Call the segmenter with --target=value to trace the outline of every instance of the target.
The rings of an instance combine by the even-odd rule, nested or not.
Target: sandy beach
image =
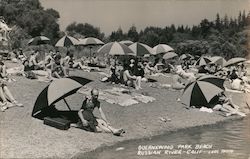
[[[108,119],[113,126],[119,128],[124,128],[126,132],[122,137],[118,137],[105,133],[94,133],[88,132],[75,128],[71,128],[66,131],[60,130],[44,125],[42,121],[31,117],[33,106],[38,95],[49,83],[26,79],[24,77],[14,76],[12,77],[18,81],[7,84],[17,100],[24,104],[24,108],[18,107],[12,108],[0,113],[1,123],[0,127],[1,135],[0,158],[70,158],[95,149],[101,146],[110,145],[123,141],[141,138],[150,137],[171,131],[175,131],[181,129],[212,124],[238,118],[237,116],[227,117],[223,117],[220,113],[216,112],[211,113],[201,112],[197,109],[188,109],[175,99],[180,92],[167,89],[151,88],[149,83],[143,83],[143,90],[136,92],[146,94],[157,99],[151,103],[141,103],[125,107],[114,104],[110,104],[101,100],[102,107]],[[103,83],[98,80],[103,76],[96,72],[84,72],[79,70],[71,71],[71,75],[76,75],[89,78],[95,81],[88,84],[89,87],[96,87],[100,89],[110,88],[114,85]],[[231,93],[235,103],[239,105],[246,110],[248,109],[245,102],[250,103],[249,94]],[[69,104],[73,109],[78,110],[82,101],[82,94],[76,94],[67,98]],[[171,83],[171,76],[167,77],[160,76],[155,78],[162,83]],[[67,108],[64,103],[60,102],[57,104],[63,109]],[[159,119],[160,117],[172,119],[166,122]],[[97,112],[94,113],[99,116]]]

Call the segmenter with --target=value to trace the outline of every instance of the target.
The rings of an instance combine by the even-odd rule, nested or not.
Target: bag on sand
[[[44,124],[47,125],[54,127],[61,130],[68,130],[70,127],[70,121],[62,118],[56,117],[57,118],[45,117],[44,120]]]

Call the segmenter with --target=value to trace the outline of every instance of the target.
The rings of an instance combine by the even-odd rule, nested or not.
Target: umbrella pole
[[[64,101],[70,111],[71,111],[71,109],[68,104],[66,100],[65,99],[64,97],[63,99]]]

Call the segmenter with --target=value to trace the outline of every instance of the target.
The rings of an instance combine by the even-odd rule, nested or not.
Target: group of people
[[[85,57],[84,56],[79,59],[74,59],[74,54],[69,51],[67,51],[66,56],[62,58],[62,54],[58,51],[54,52],[53,50],[48,51],[50,52],[45,52],[45,56],[44,59],[41,59],[41,52],[38,51],[40,50],[32,50],[30,56],[28,57],[24,54],[22,50],[21,49],[14,52],[15,56],[12,60],[12,61],[17,62],[21,62],[22,64],[20,71],[21,74],[26,77],[32,79],[36,79],[38,75],[39,76],[46,76],[50,81],[54,78],[61,78],[69,76],[70,69],[74,69],[76,68],[87,71],[90,71],[90,68],[95,69],[92,67],[88,66],[91,65],[96,65],[100,64],[98,59],[95,55],[89,58]],[[99,68],[95,68],[97,71],[98,69]]]
[[[110,64],[110,74],[102,81],[106,81],[117,84],[119,83],[128,87],[132,87],[137,90],[142,89],[142,81],[147,81],[147,75],[151,75],[159,73],[172,73],[173,82],[171,86],[174,89],[179,90],[183,90],[189,83],[194,81],[198,77],[204,74],[210,74],[224,78],[227,78],[231,82],[232,88],[236,88],[236,84],[240,80],[240,85],[244,85],[244,87],[236,89],[248,90],[250,87],[245,87],[250,84],[246,77],[246,70],[243,64],[236,66],[238,67],[233,66],[228,69],[223,68],[222,66],[211,63],[198,67],[196,72],[192,70],[192,66],[196,61],[192,59],[180,60],[173,60],[165,61],[161,58],[155,58],[154,62],[146,58],[132,58],[121,61],[116,58],[112,58],[109,60]],[[31,71],[34,74],[39,74],[38,70],[42,70],[48,78],[60,78],[69,76],[69,70],[71,69],[78,68],[83,70],[87,70],[89,66],[98,65],[99,64],[95,54],[90,59],[83,57],[77,60],[74,57],[73,53],[68,51],[65,57],[61,56],[60,52],[49,51],[43,60],[39,60],[39,56],[40,54],[38,50],[32,52],[29,58],[26,57],[20,49],[16,54],[15,58],[22,62],[23,71],[25,76],[29,75]],[[72,124],[72,126],[95,132],[103,131],[112,133],[115,135],[120,135],[125,132],[123,129],[114,129],[107,120],[100,106],[100,102],[98,100],[99,91],[96,89],[92,89],[90,98],[85,98],[81,108],[78,113],[79,118],[79,122],[75,124]],[[226,98],[225,94],[218,94],[218,99],[212,109],[226,112],[226,116],[234,114],[245,116],[245,114],[239,111],[239,107],[233,103],[230,98]],[[4,82],[1,82],[0,96],[2,99],[3,106],[9,100],[13,105],[22,106],[13,97]],[[5,75],[4,70],[6,70],[3,62],[0,63],[1,77],[4,81]],[[95,108],[99,109],[102,119],[97,118],[92,114]],[[7,109],[5,106],[1,108]]]

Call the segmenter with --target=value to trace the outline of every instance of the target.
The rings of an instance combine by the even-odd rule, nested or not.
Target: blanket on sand
[[[152,102],[156,99],[155,98],[148,96],[143,95],[138,93],[132,92],[132,93],[127,89],[115,87],[114,87],[111,89],[99,90],[99,99],[104,100],[109,103],[114,104],[118,104],[122,106],[129,106],[131,105],[141,103],[139,102],[146,103]],[[92,88],[87,87],[83,87],[77,92],[79,93],[87,95],[90,95],[90,92]]]

